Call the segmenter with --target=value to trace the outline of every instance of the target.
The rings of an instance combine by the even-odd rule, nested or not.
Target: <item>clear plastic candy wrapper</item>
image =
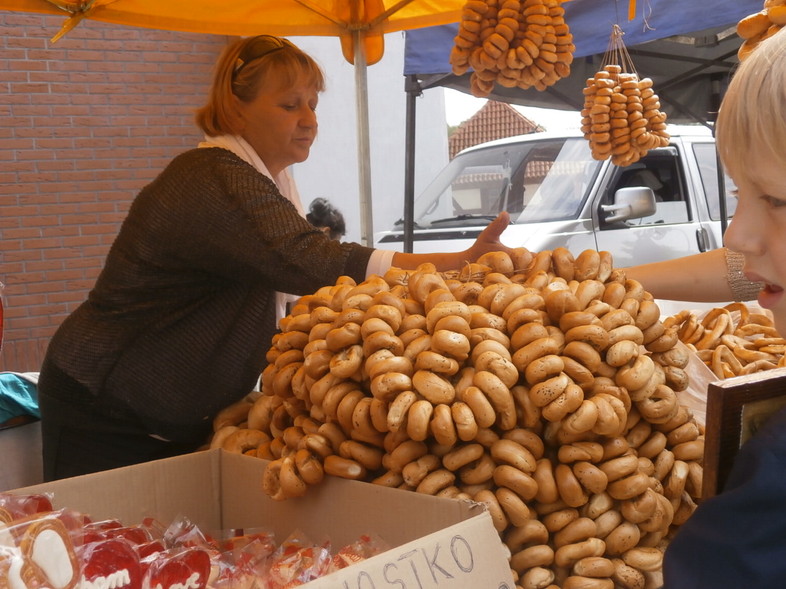
[[[95,521],[88,515],[71,509],[54,509],[49,495],[17,495],[0,492],[0,587],[12,589],[284,589],[296,587],[383,551],[389,547],[379,539],[367,535],[333,552],[330,541],[314,542],[297,530],[278,544],[271,531],[262,528],[232,529],[209,534],[182,515],[167,525],[150,517],[133,526],[114,519]]]

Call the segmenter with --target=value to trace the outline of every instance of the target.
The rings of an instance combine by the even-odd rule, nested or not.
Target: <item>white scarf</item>
[[[277,186],[282,195],[294,205],[300,215],[305,218],[305,212],[300,199],[296,184],[286,168],[279,173],[277,177],[273,177],[259,156],[253,148],[245,139],[238,135],[223,135],[221,136],[205,136],[205,141],[199,143],[198,148],[213,147],[219,147],[230,151],[251,165],[260,173],[271,179]],[[292,303],[299,298],[295,295],[280,292],[276,292],[276,323],[287,314],[286,307],[288,303]]]
[[[245,161],[259,172],[272,180],[277,186],[282,195],[294,205],[301,216],[305,218],[305,212],[294,180],[287,169],[282,170],[275,178],[269,171],[259,156],[253,148],[245,139],[238,135],[223,135],[219,136],[205,136],[205,141],[199,143],[198,148],[213,147],[219,147],[230,151]]]

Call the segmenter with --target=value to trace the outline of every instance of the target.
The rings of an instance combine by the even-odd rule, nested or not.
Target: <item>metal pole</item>
[[[359,188],[361,223],[361,243],[369,247],[373,247],[373,230],[372,197],[370,167],[370,156],[367,66],[364,44],[360,31],[353,31],[356,98],[356,107],[359,177]]]
[[[404,212],[403,251],[409,253],[413,253],[414,213],[414,185],[415,161],[416,109],[416,99],[422,93],[415,75],[405,77],[405,90],[407,98],[406,111],[406,135],[405,148],[406,152],[405,167]]]

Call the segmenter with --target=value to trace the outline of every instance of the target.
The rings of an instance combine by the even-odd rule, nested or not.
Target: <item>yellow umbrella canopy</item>
[[[384,33],[458,22],[465,0],[0,0],[0,10],[64,15],[65,20],[61,29],[53,38],[53,43],[85,18],[116,24],[175,31],[242,36],[269,34],[284,36],[336,36],[340,41],[344,57],[355,65],[361,221],[362,242],[369,246],[373,244],[369,152],[366,66],[377,62],[384,53]]]
[[[67,15],[77,20],[85,17],[111,23],[159,29],[244,36],[257,34],[341,36],[350,34],[356,30],[380,34],[459,21],[463,0],[182,0],[0,0],[0,9]]]

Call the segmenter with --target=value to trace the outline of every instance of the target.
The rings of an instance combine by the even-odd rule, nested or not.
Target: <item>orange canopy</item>
[[[244,36],[263,34],[286,36],[335,36],[341,38],[345,57],[353,63],[352,37],[355,33],[361,38],[374,38],[374,42],[366,46],[366,61],[368,65],[380,59],[383,51],[381,40],[384,33],[444,24],[459,21],[463,0],[0,0],[0,9],[63,15],[67,17],[62,33],[67,32],[83,18],[88,18],[116,24],[177,31]]]
[[[366,0],[111,0],[0,0],[0,9],[57,14],[84,13],[90,18],[106,22],[159,29],[244,36],[264,33],[268,34],[305,36],[310,35],[335,36],[358,27],[385,33],[458,21],[465,0],[379,0],[383,10],[372,15],[366,15],[366,6],[372,3]],[[350,20],[353,12],[357,15],[354,22]]]

